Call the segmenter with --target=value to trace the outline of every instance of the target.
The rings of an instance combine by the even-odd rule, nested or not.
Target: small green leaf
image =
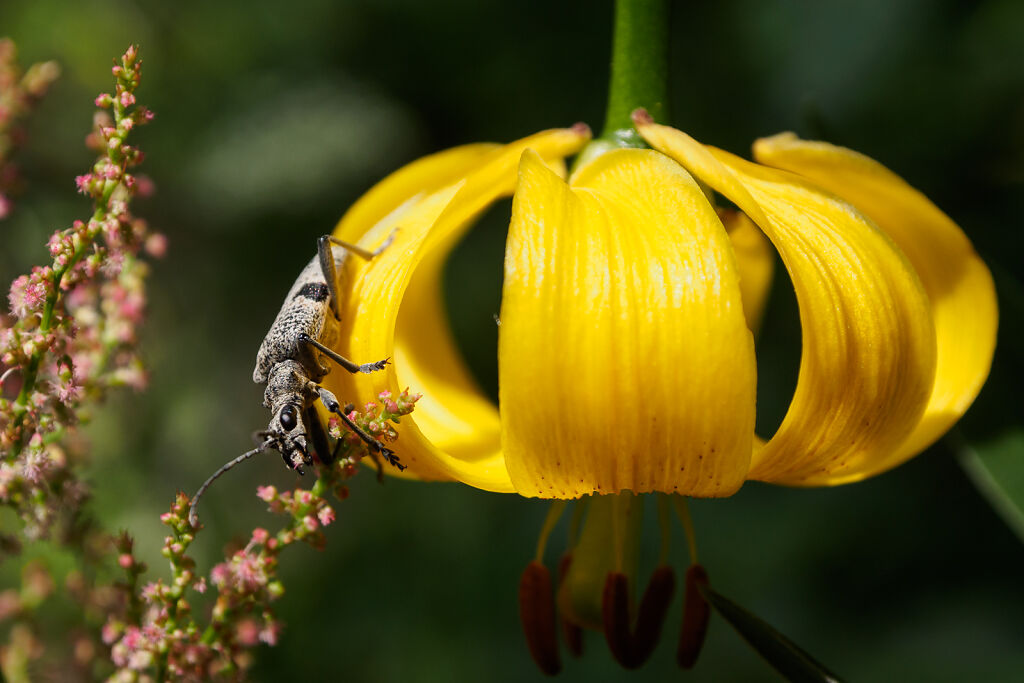
[[[955,446],[959,461],[975,485],[1023,542],[1024,540],[1024,429],[1014,426],[998,437],[977,445],[971,445],[961,439]]]
[[[788,680],[799,683],[840,683],[841,679],[826,668],[798,646],[761,619],[729,599],[716,592],[707,585],[702,585],[700,589],[704,597],[711,605],[774,669]]]

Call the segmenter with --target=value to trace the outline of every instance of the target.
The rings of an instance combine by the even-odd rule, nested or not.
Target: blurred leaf
[[[716,592],[707,585],[702,585],[700,589],[703,596],[711,605],[772,667],[789,681],[813,683],[837,683],[842,680],[817,661],[802,649],[761,619],[729,599]]]
[[[1020,426],[1011,428],[998,437],[979,445],[971,445],[962,439],[956,450],[960,462],[977,488],[1017,535],[1024,541],[1024,430]]]

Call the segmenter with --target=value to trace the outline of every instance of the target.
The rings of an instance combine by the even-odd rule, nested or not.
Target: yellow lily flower
[[[331,374],[326,382],[337,395],[361,402],[408,387],[424,396],[401,425],[399,455],[408,468],[401,476],[458,481],[486,490],[553,499],[573,499],[595,494],[659,492],[701,497],[729,497],[749,479],[794,486],[835,485],[871,477],[910,458],[940,437],[970,407],[989,371],[998,316],[991,276],[959,228],[927,199],[881,165],[854,152],[784,134],[755,143],[756,164],[700,143],[638,111],[633,123],[652,149],[618,149],[584,159],[568,179],[564,161],[590,140],[586,127],[547,131],[507,145],[469,145],[421,159],[380,182],[343,217],[334,235],[372,250],[394,233],[393,243],[372,261],[349,265],[340,353],[351,358],[393,358],[386,371],[368,375]],[[603,629],[615,657],[628,668],[642,663],[651,652],[675,584],[670,568],[659,566],[638,610],[631,599],[639,509],[627,497],[595,497],[559,589],[559,608],[571,625]],[[500,412],[478,389],[455,348],[442,303],[440,278],[447,255],[476,217],[498,198],[515,194],[506,250],[498,352]],[[802,357],[795,394],[779,429],[766,440],[754,435],[756,372],[753,333],[762,314],[774,263],[771,246],[778,252],[795,288],[802,328]],[[534,562],[523,576],[521,603],[531,650],[545,672],[559,669],[547,570]],[[707,578],[696,564],[687,575],[687,615],[678,657],[683,666],[693,665],[702,629],[694,586]],[[740,209],[717,212],[707,197],[713,189]]]
[[[348,358],[394,358],[386,371],[363,377],[334,372],[327,379],[332,391],[362,403],[408,386],[424,394],[415,412],[403,421],[400,444],[407,475],[426,480],[457,480],[485,490],[565,500],[593,493],[658,491],[704,497],[731,495],[748,479],[788,485],[831,485],[864,479],[899,464],[936,441],[970,406],[987,375],[994,346],[997,313],[991,276],[959,228],[926,198],[879,164],[849,150],[781,135],[755,143],[756,165],[639,116],[637,128],[654,150],[617,149],[584,164],[566,182],[563,158],[578,152],[590,137],[585,127],[544,132],[510,144],[462,146],[415,162],[382,181],[345,214],[334,235],[372,248],[398,228],[393,244],[374,260],[351,267],[341,348]],[[440,274],[447,255],[477,215],[514,190],[499,333],[500,412],[476,386],[452,342],[441,297]],[[753,435],[756,373],[751,329],[761,315],[773,259],[761,231],[778,251],[796,290],[803,330],[802,363],[792,404],[777,433],[765,442]],[[694,178],[730,199],[744,213],[717,215]]]

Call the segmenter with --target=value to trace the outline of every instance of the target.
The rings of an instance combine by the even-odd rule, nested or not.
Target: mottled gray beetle
[[[337,341],[340,321],[339,298],[339,276],[350,252],[368,261],[385,249],[394,238],[393,234],[373,253],[325,234],[318,241],[318,253],[302,271],[291,288],[276,318],[259,349],[253,379],[257,384],[266,383],[264,404],[273,413],[267,429],[256,434],[262,441],[260,445],[228,462],[207,479],[192,499],[189,515],[190,525],[197,526],[196,509],[200,498],[213,481],[231,468],[256,454],[269,449],[278,450],[288,467],[303,475],[302,466],[312,464],[308,440],[322,461],[331,463],[335,453],[330,450],[327,434],[316,412],[315,403],[319,399],[328,411],[339,416],[348,427],[370,446],[372,455],[380,454],[392,465],[405,470],[395,453],[354,423],[340,405],[335,395],[319,384],[331,368],[325,361],[329,359],[351,373],[368,373],[384,369],[388,359],[360,365],[349,360],[329,348]],[[333,250],[332,245],[343,247],[342,251]]]

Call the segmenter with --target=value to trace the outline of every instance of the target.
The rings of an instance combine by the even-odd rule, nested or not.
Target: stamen
[[[694,666],[704,642],[710,616],[710,607],[699,590],[701,585],[709,585],[707,573],[701,565],[694,563],[688,568],[685,578],[685,590],[683,622],[679,645],[677,652],[677,662],[683,669],[689,669]]]
[[[629,583],[627,575],[617,572],[610,572],[605,581],[602,606],[604,632],[609,648],[617,662],[626,669],[634,669],[643,665],[653,652],[659,639],[666,614],[674,592],[675,579],[673,571],[667,566],[659,566],[655,571],[646,589],[637,614],[636,628],[632,630],[629,609]]]
[[[603,629],[608,646],[613,656],[620,665],[628,669],[635,668],[632,653],[632,637],[630,625],[629,604],[629,588],[627,576],[620,572],[609,572],[606,578],[603,595],[602,604]]]
[[[581,657],[583,653],[583,645],[582,628],[578,625],[564,618],[564,615],[560,615],[559,619],[565,644],[571,655],[575,658]],[[559,582],[559,588],[565,579],[572,561],[572,557],[571,553],[566,553],[560,559],[558,568]]]
[[[656,568],[645,591],[639,607],[636,626],[632,640],[632,657],[637,668],[645,663],[652,653],[660,639],[662,628],[675,590],[675,579],[673,570],[668,565],[662,565]]]
[[[547,568],[537,562],[531,562],[524,571],[521,577],[519,589],[520,618],[531,655],[543,673],[552,676],[558,673],[561,668],[555,624],[555,613],[550,574]]]
[[[698,557],[695,533],[691,515],[690,514],[686,498],[682,496],[676,495],[673,498],[677,515],[684,529],[684,532],[687,538],[690,558],[692,564],[696,565],[698,562]]]

